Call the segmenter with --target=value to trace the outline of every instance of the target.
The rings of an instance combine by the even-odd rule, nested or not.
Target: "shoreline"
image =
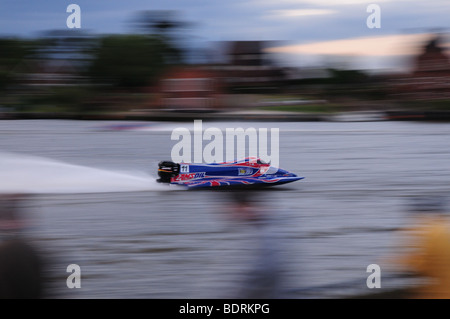
[[[335,113],[311,113],[289,112],[260,112],[256,111],[248,112],[216,112],[194,111],[161,111],[114,113],[91,114],[36,112],[6,112],[0,114],[0,120],[86,120],[107,121],[169,121],[173,122],[182,121],[191,121],[196,119],[200,119],[204,121],[252,121],[297,122],[317,122],[321,121],[330,122],[356,122],[379,121],[420,121],[443,122],[450,122],[450,111],[429,110],[423,111],[401,110],[395,111],[351,111]]]

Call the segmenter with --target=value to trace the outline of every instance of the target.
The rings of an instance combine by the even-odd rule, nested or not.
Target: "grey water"
[[[234,298],[243,286],[255,284],[245,281],[256,267],[257,253],[263,251],[261,263],[279,263],[282,298],[337,298],[374,292],[366,286],[368,264],[379,264],[382,270],[382,289],[392,289],[412,284],[407,281],[388,276],[390,271],[386,258],[395,253],[399,239],[398,230],[408,225],[407,201],[416,196],[447,195],[450,188],[450,124],[441,123],[376,121],[372,122],[346,122],[246,123],[232,122],[208,123],[205,127],[252,127],[279,128],[279,166],[306,178],[300,181],[256,192],[253,199],[256,207],[269,217],[263,229],[232,216],[233,203],[228,192],[200,191],[184,191],[155,183],[157,164],[160,160],[170,159],[171,149],[177,141],[171,140],[171,131],[177,127],[191,127],[193,123],[151,123],[136,130],[109,130],[113,122],[57,120],[0,120],[0,193],[16,192],[32,194],[24,207],[32,222],[25,233],[48,259],[49,285],[53,297],[72,298]],[[81,270],[81,288],[69,289],[66,284],[69,264],[78,264]],[[267,239],[262,250],[259,246],[261,236]],[[277,252],[277,259],[271,258],[273,250]]]

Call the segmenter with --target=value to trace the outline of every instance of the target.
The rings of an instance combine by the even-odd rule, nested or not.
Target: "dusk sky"
[[[36,1],[26,0],[0,0],[0,36],[13,36],[30,37],[38,35],[42,31],[64,29],[69,30],[66,25],[66,20],[70,13],[66,12],[67,5],[74,3],[81,7],[81,29],[95,34],[102,33],[118,33],[133,32],[130,22],[137,12],[145,10],[176,10],[180,19],[194,24],[184,31],[187,37],[200,46],[217,41],[242,40],[278,40],[276,47],[270,50],[280,56],[285,64],[296,64],[300,66],[339,63],[349,64],[354,67],[375,68],[392,68],[401,64],[405,55],[415,53],[419,45],[429,37],[426,33],[438,28],[448,34],[450,25],[450,0],[380,0],[374,1],[358,0],[248,0],[207,1],[195,0],[155,0],[151,1],[139,0],[72,0],[68,1],[58,0]],[[377,4],[381,11],[380,28],[368,28],[366,21],[370,14],[367,10],[368,4]],[[446,47],[450,38],[446,35]]]

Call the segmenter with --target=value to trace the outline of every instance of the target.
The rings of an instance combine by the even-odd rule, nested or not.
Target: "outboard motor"
[[[180,170],[180,165],[176,163],[169,161],[161,161],[158,165],[158,176],[161,178],[157,179],[157,182],[162,183],[170,183],[172,177],[174,177],[178,175]]]

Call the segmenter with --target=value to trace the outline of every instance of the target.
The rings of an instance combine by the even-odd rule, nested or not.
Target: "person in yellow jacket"
[[[429,203],[417,205],[413,209],[415,213],[414,220],[410,228],[406,229],[407,241],[404,247],[406,253],[401,256],[397,259],[397,264],[403,266],[403,268],[412,273],[425,279],[425,283],[414,289],[414,297],[422,299],[450,299],[450,218],[445,212],[441,203]]]

